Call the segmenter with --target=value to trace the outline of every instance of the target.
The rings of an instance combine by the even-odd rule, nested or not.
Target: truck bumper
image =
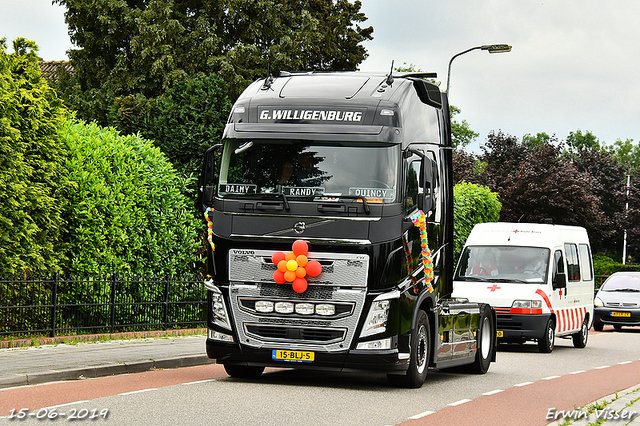
[[[522,342],[539,338],[543,335],[547,322],[552,314],[505,314],[497,313],[498,342]]]
[[[225,343],[207,338],[206,347],[209,359],[215,359],[217,363],[222,364],[257,366],[280,368],[292,368],[320,370],[341,372],[360,371],[373,371],[383,373],[400,373],[407,370],[409,363],[409,359],[400,359],[398,349],[382,350],[349,350],[336,353],[314,352],[315,358],[313,362],[295,362],[277,361],[272,358],[273,349],[269,348],[258,349],[236,344]]]

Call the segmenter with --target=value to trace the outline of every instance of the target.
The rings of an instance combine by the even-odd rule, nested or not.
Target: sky
[[[640,138],[640,0],[405,0],[394,2],[387,0],[362,0],[362,11],[368,18],[362,25],[374,27],[373,40],[363,43],[370,56],[360,65],[360,70],[388,72],[394,60],[394,67],[412,65],[416,70],[436,72],[445,89],[449,60],[456,54],[473,47],[490,44],[508,44],[513,46],[512,52],[491,54],[486,51],[474,50],[456,58],[451,65],[450,102],[463,111],[455,119],[466,120],[472,130],[480,135],[470,149],[477,150],[491,131],[518,137],[543,132],[565,141],[570,132],[590,131],[604,143],[611,145],[617,140],[633,139],[637,145]],[[45,60],[66,60],[66,50],[73,48],[64,19],[65,8],[51,4],[51,0],[0,0],[0,38],[6,37],[10,52],[12,40],[20,36],[34,41],[40,46],[39,55]]]

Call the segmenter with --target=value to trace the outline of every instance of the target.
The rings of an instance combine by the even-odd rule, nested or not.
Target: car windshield
[[[547,279],[550,252],[548,248],[501,246],[469,246],[464,249],[456,271],[455,281],[495,281],[525,283],[545,283]]]
[[[223,198],[252,197],[268,194],[283,194],[287,197],[317,199],[325,201],[337,200],[340,196],[363,197],[370,203],[391,203],[397,201],[397,176],[400,147],[396,145],[359,145],[347,143],[330,143],[300,140],[238,140],[234,139],[225,141],[220,169],[220,177],[217,195]]]
[[[607,279],[604,283],[601,288],[602,291],[619,291],[640,292],[640,274],[626,275],[627,274],[622,275],[614,274]]]

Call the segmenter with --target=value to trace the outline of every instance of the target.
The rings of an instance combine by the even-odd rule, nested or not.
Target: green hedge
[[[491,222],[497,222],[500,217],[501,204],[498,198],[498,194],[491,192],[488,187],[465,182],[454,185],[454,258],[457,262],[466,241],[474,225],[478,223]]]
[[[137,136],[121,136],[116,130],[70,120],[63,126],[62,137],[71,154],[66,163],[66,169],[73,188],[69,198],[70,271],[84,273],[136,273],[171,274],[188,272],[193,269],[196,261],[195,255],[199,242],[197,230],[201,228],[193,213],[194,203],[183,194],[190,181],[177,173],[164,154],[149,141]]]

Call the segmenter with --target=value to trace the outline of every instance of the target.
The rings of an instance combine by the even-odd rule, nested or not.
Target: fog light
[[[314,313],[314,305],[309,303],[299,303],[295,305],[295,309],[296,313],[303,315],[310,315]]]
[[[235,342],[233,336],[227,334],[221,333],[217,331],[209,329],[208,331],[208,335],[209,339],[231,343]]]
[[[369,350],[383,350],[391,348],[391,338],[387,338],[385,339],[358,343],[356,349]]]
[[[324,316],[328,316],[335,315],[335,306],[330,304],[318,304],[315,308],[315,310],[316,314]]]
[[[266,313],[270,313],[274,311],[274,303],[270,301],[256,301],[255,304],[255,309],[257,312]]]
[[[282,314],[286,314],[294,312],[294,304],[289,302],[277,302],[275,305],[275,311]]]

